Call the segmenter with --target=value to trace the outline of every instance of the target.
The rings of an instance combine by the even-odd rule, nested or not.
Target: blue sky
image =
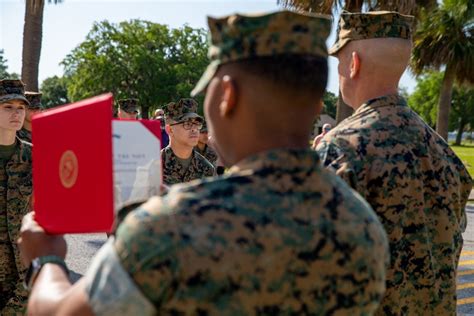
[[[95,21],[107,20],[111,22],[117,22],[134,19],[141,19],[168,25],[176,28],[186,24],[195,27],[207,28],[206,21],[206,16],[224,16],[235,12],[249,13],[279,10],[276,0],[217,0],[213,1],[195,0],[139,0],[135,1],[115,0],[64,0],[60,5],[47,4],[45,8],[43,26],[43,42],[39,73],[40,82],[46,78],[55,75],[61,76],[64,70],[59,64],[68,53],[84,40]],[[4,50],[9,72],[21,73],[22,39],[24,19],[25,0],[0,0],[0,49]],[[337,60],[330,56],[329,61],[330,72],[328,90],[336,93],[338,89],[337,74]],[[401,81],[401,86],[406,87],[410,93],[415,87],[416,83],[409,73],[405,73]],[[334,42],[335,34],[335,24],[332,33],[328,41],[328,46]]]

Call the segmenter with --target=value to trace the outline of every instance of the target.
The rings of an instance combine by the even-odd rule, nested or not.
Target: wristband
[[[28,269],[24,282],[24,287],[29,291],[31,291],[34,282],[40,271],[44,265],[48,263],[52,263],[60,266],[66,273],[69,278],[69,271],[65,262],[61,257],[53,255],[48,256],[42,256],[34,259],[31,263]]]

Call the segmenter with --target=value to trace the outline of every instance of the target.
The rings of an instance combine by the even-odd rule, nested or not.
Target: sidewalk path
[[[474,204],[467,204],[466,211],[468,219],[468,227],[463,235],[464,239],[464,246],[462,251],[457,274],[457,292],[458,296],[457,305],[457,316],[474,315]]]

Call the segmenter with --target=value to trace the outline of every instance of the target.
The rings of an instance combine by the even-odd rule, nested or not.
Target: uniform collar
[[[370,108],[375,108],[389,106],[407,106],[407,104],[404,98],[398,94],[391,94],[387,95],[371,99],[366,102],[359,107],[354,113],[355,114],[361,113],[362,112]]]
[[[297,169],[301,170],[306,169],[313,169],[320,166],[319,157],[317,153],[310,149],[279,148],[281,149],[274,149],[257,153],[245,158],[229,169],[229,173],[235,173],[246,170],[276,169],[285,170],[292,170]]]

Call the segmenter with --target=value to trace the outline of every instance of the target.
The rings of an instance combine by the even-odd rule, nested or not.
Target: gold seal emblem
[[[59,174],[62,185],[66,188],[70,188],[74,186],[76,182],[78,174],[78,160],[76,156],[73,151],[67,150],[62,154],[59,165]]]

